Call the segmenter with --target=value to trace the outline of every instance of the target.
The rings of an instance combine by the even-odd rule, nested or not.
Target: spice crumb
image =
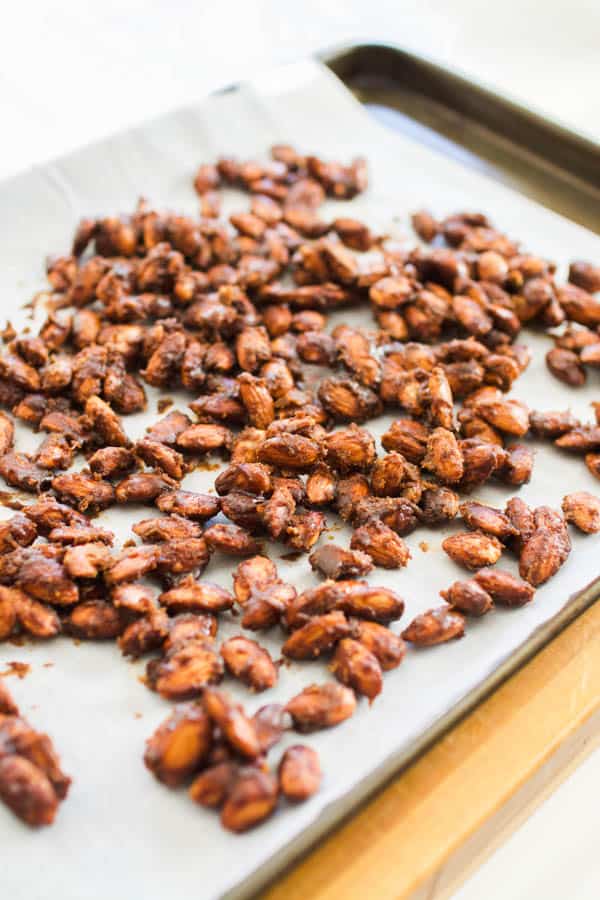
[[[9,676],[16,675],[19,679],[23,679],[31,671],[31,667],[29,664],[18,661],[10,661],[6,663],[6,668],[0,672],[0,676]]]

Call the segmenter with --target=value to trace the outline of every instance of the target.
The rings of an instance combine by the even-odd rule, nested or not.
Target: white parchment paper
[[[32,833],[0,805],[0,896],[17,900],[155,900],[248,895],[397,767],[424,734],[562,609],[570,596],[600,574],[598,538],[573,535],[573,553],[559,573],[524,610],[496,612],[469,626],[466,639],[427,651],[410,651],[401,668],[385,675],[385,690],[371,707],[362,700],[354,717],[340,727],[307,738],[320,753],[325,775],[321,792],[303,806],[282,808],[267,824],[242,837],[224,832],[216,814],[194,806],[183,791],[171,792],[156,782],[141,763],[145,739],[170,711],[170,705],[138,682],[145,663],[127,664],[113,645],[74,643],[66,639],[30,646],[0,645],[0,663],[22,660],[32,664],[28,678],[8,682],[25,715],[53,736],[74,783],[53,827]],[[47,251],[66,252],[78,217],[130,210],[142,193],[158,206],[197,212],[191,178],[198,163],[227,152],[253,158],[278,140],[343,161],[360,152],[369,158],[372,183],[367,193],[342,208],[399,237],[410,235],[407,213],[424,205],[440,215],[459,209],[483,209],[504,229],[525,241],[529,248],[565,264],[572,258],[600,259],[600,239],[504,188],[376,124],[327,70],[312,61],[277,69],[247,84],[93,146],[0,185],[1,314],[23,323],[22,304],[44,284],[42,260]],[[396,588],[406,598],[407,610],[401,624],[439,601],[438,592],[464,573],[440,551],[441,540],[459,525],[440,531],[421,530],[407,538],[414,558],[403,571],[375,570],[368,580]],[[571,408],[585,419],[591,418],[590,401],[598,397],[597,376],[592,373],[587,388],[574,392],[548,376],[542,360],[549,338],[526,334],[536,356],[513,393],[539,409]],[[539,445],[533,482],[519,492],[529,503],[558,505],[567,491],[598,488],[580,460]],[[266,702],[285,701],[308,683],[329,677],[322,663],[283,666],[277,688],[256,698],[227,678],[225,683],[252,711]],[[307,563],[278,561],[285,548],[271,550],[283,576],[302,589],[318,582]],[[109,510],[103,520],[125,540],[133,521],[154,514],[151,508]],[[148,413],[126,419],[127,433],[136,438],[156,416],[156,395],[151,392]],[[230,587],[232,562],[213,560],[204,577]],[[514,492],[504,486],[484,487],[474,496],[502,505]],[[216,473],[197,471],[184,480],[184,488],[207,490]],[[29,450],[41,439],[19,428],[18,449]],[[335,320],[372,323],[368,313],[340,313]],[[277,655],[282,636],[273,633],[259,638]],[[391,417],[367,426],[381,435]],[[237,630],[233,622],[220,627],[222,638]],[[349,533],[340,528],[331,534],[347,544]],[[517,568],[507,556],[501,566]],[[299,739],[292,735],[281,747]],[[185,410],[185,396],[176,405]]]

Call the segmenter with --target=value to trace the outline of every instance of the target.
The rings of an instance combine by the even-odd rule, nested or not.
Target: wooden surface
[[[600,603],[595,604],[407,770],[400,775],[300,863],[263,894],[264,900],[363,900],[367,897],[388,900],[447,897],[480,861],[519,824],[596,744],[600,736]]]

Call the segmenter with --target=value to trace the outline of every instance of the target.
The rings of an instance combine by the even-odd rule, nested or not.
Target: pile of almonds
[[[235,832],[245,831],[267,818],[275,809],[280,795],[290,802],[305,801],[317,791],[321,780],[321,769],[316,751],[304,745],[293,745],[282,754],[276,776],[270,771],[266,758],[268,752],[280,739],[291,715],[297,728],[333,725],[352,714],[355,704],[353,692],[334,684],[309,689],[290,702],[286,709],[275,703],[262,707],[251,718],[222,691],[207,687],[200,702],[179,705],[147,742],[145,762],[157,779],[173,789],[194,778],[188,790],[191,799],[202,806],[221,809],[221,819],[223,826]],[[315,723],[318,708],[322,710],[322,720]]]
[[[596,424],[582,424],[568,411],[537,411],[507,394],[530,362],[531,352],[519,339],[523,325],[547,330],[555,345],[546,356],[550,372],[576,387],[600,358],[600,270],[587,262],[572,263],[568,285],[557,284],[555,264],[525,252],[479,213],[458,213],[440,222],[423,210],[411,220],[421,243],[408,249],[352,217],[324,218],[324,199],[349,200],[368,187],[364,159],[344,165],[276,146],[268,163],[227,159],[200,167],[193,182],[200,199],[200,218],[153,210],[143,199],[132,214],[80,222],[70,254],[48,261],[48,315],[37,336],[5,327],[0,378],[0,474],[9,486],[34,496],[31,503],[4,498],[17,512],[0,526],[0,641],[24,634],[40,639],[64,633],[82,639],[116,640],[124,656],[149,656],[145,683],[167,700],[181,704],[148,742],[146,765],[169,787],[189,781],[192,800],[221,810],[223,826],[239,832],[267,818],[281,796],[297,802],[318,789],[321,769],[313,749],[297,745],[285,751],[274,776],[266,755],[288,728],[307,731],[335,725],[352,715],[359,695],[372,702],[383,688],[383,673],[401,664],[407,642],[422,648],[463,636],[468,616],[482,616],[495,606],[520,607],[563,565],[571,548],[567,522],[590,534],[600,530],[600,500],[584,491],[567,495],[561,512],[510,498],[503,511],[464,497],[491,479],[514,490],[531,479],[535,457],[527,437],[552,441],[561,450],[582,454],[591,473],[600,478],[600,404],[595,404]],[[411,563],[405,536],[421,527],[444,526],[459,516],[465,527],[441,544],[450,558],[474,574],[441,592],[445,604],[418,616],[398,635],[389,627],[405,610],[397,593],[364,580],[374,568],[399,569]],[[284,660],[326,659],[334,680],[307,688],[282,707],[271,703],[249,716],[216,686],[229,674],[257,693],[276,685],[281,662],[247,632],[281,629]],[[0,796],[10,799],[14,777],[26,802],[6,802],[31,825],[51,821],[47,798],[39,801],[35,779],[0,762]],[[281,578],[268,553],[268,542],[280,542],[292,554],[305,554],[323,582],[300,593]],[[134,537],[117,549],[113,532],[94,518],[112,506],[147,504],[150,512],[133,525]],[[128,436],[126,417],[147,408],[146,386],[162,391],[158,418],[137,441]],[[209,494],[185,490],[183,478],[216,454],[226,459]],[[367,304],[375,321],[372,329],[340,324],[328,331],[328,313]],[[202,576],[214,555],[235,558],[232,592]],[[221,187],[249,192],[250,209],[219,220]],[[334,515],[353,528],[349,547],[318,541]],[[14,417],[43,436],[34,454],[16,449]],[[398,415],[381,439],[382,454],[365,422],[393,410]],[[239,615],[240,633],[217,645],[218,621]],[[520,578],[494,567],[505,551],[518,557]],[[173,390],[188,392],[190,413],[170,408]]]

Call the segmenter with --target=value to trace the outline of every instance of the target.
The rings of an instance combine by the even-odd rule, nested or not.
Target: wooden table
[[[266,900],[363,900],[368,897],[384,900],[449,896],[477,865],[518,826],[600,741],[600,602],[592,606],[435,745],[261,896]]]

